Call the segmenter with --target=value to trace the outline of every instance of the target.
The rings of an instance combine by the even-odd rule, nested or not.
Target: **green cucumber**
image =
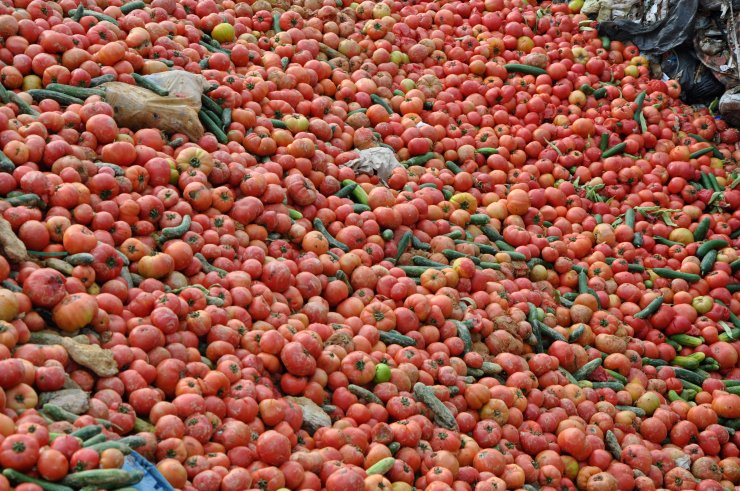
[[[689,273],[680,272],[667,268],[654,268],[653,271],[659,276],[664,278],[675,279],[683,279],[690,283],[698,282],[701,278],[700,276],[695,274]]]
[[[100,13],[92,10],[84,9],[82,12],[82,16],[91,16],[100,21],[104,21],[109,22],[114,25],[118,27],[118,23],[116,19],[105,14]]]
[[[426,251],[431,250],[431,246],[430,245],[423,242],[417,237],[414,235],[412,235],[412,246],[417,249]]]
[[[573,330],[569,335],[567,342],[570,344],[576,343],[584,333],[585,331],[585,324],[581,324]]]
[[[160,245],[170,240],[177,239],[183,236],[189,229],[191,225],[192,221],[190,214],[183,216],[181,224],[171,227],[167,227],[162,230],[158,241]]]
[[[700,149],[690,154],[689,158],[691,159],[695,159],[700,157],[706,154],[714,151],[713,147],[707,147]]]
[[[112,74],[105,74],[107,75],[102,75],[91,79],[89,86],[91,88],[97,87],[103,84],[110,82],[116,81],[116,75]]]
[[[412,157],[402,163],[403,167],[417,166],[421,166],[425,164],[430,160],[435,157],[436,154],[433,152],[427,152],[427,153],[420,155]]]
[[[336,197],[343,198],[347,198],[351,195],[354,190],[358,185],[356,182],[350,182],[350,183],[344,186],[336,193],[335,194]]]
[[[132,73],[132,76],[138,86],[146,89],[151,91],[160,96],[169,96],[169,91],[153,81],[141,75],[136,73]]]
[[[497,148],[485,147],[483,148],[479,148],[475,150],[475,152],[482,155],[486,157],[499,153]]]
[[[605,434],[605,444],[606,448],[618,462],[621,460],[621,456],[622,450],[617,439],[615,434],[611,430],[607,430]]]
[[[48,90],[61,93],[73,97],[84,100],[91,96],[97,96],[104,97],[106,92],[102,89],[80,87],[54,83],[46,85],[45,89]]]
[[[40,102],[46,99],[54,100],[62,105],[67,106],[75,104],[84,105],[84,100],[59,92],[51,90],[39,89],[32,89],[27,91],[34,101]]]
[[[688,381],[696,385],[701,386],[706,378],[698,374],[694,371],[680,367],[675,367],[674,365],[673,369],[675,373],[677,378]]]
[[[137,10],[144,9],[146,5],[143,1],[134,1],[126,4],[120,7],[121,12],[125,15],[135,10]]]
[[[323,223],[318,217],[313,220],[313,228],[323,234],[329,243],[330,247],[334,248],[334,247],[338,248],[344,252],[347,253],[351,250],[347,245],[335,239],[328,231],[325,227]]]
[[[83,448],[84,447],[89,447],[106,441],[108,437],[104,434],[100,433],[89,438],[82,443]]]
[[[379,338],[383,343],[387,344],[396,344],[403,347],[414,346],[416,345],[416,339],[404,335],[394,330],[390,331],[379,331]]]
[[[629,411],[634,413],[639,417],[645,417],[647,414],[644,410],[638,407],[632,406],[616,405],[618,406],[615,406],[617,410],[622,411]]]
[[[480,259],[476,257],[472,256],[450,249],[446,249],[441,252],[448,260],[452,260],[462,258],[467,258],[472,260],[476,265],[480,263]]]
[[[370,97],[372,102],[375,104],[381,105],[386,111],[389,115],[393,115],[394,113],[393,109],[391,107],[386,100],[382,98],[376,94],[371,94]]]
[[[709,229],[710,228],[711,220],[709,217],[704,217],[699,223],[693,234],[695,241],[700,242],[704,240]]]
[[[626,147],[626,142],[622,142],[608,149],[602,153],[601,158],[607,158],[623,153]]]
[[[463,322],[457,321],[453,321],[454,324],[457,328],[457,333],[458,337],[462,340],[464,345],[463,350],[463,355],[471,351],[473,347],[473,343],[472,338],[468,325]]]
[[[79,253],[75,254],[66,256],[64,260],[73,266],[84,265],[91,265],[94,261],[94,257],[89,253]]]
[[[27,483],[34,484],[46,491],[74,491],[73,488],[60,484],[49,482],[42,479],[34,478],[26,475],[13,469],[7,468],[2,471],[2,473],[7,479],[13,483]]]
[[[614,379],[619,382],[626,384],[628,383],[628,379],[619,373],[615,371],[608,369],[604,370]]]
[[[596,89],[592,95],[596,100],[601,99],[607,96],[607,92],[606,88],[602,87],[603,88]]]
[[[696,256],[701,259],[711,250],[726,248],[729,244],[726,240],[720,239],[714,239],[702,243],[698,248],[696,252]]]
[[[79,429],[71,433],[70,436],[78,438],[84,441],[88,439],[101,433],[103,428],[97,425],[91,425]]]
[[[591,382],[593,389],[609,389],[613,390],[617,392],[623,390],[624,390],[624,384],[620,382],[614,381],[610,381],[606,382]]]
[[[417,266],[425,266],[433,268],[440,268],[449,267],[449,265],[437,262],[421,256],[412,256],[412,263]]]
[[[470,222],[468,222],[472,225],[484,225],[490,223],[490,218],[488,215],[480,213],[481,214],[472,214],[470,217]]]
[[[554,341],[561,341],[566,342],[566,338],[561,334],[540,321],[536,320],[537,325],[541,333],[545,335],[549,338]]]
[[[221,144],[225,144],[229,141],[226,135],[222,130],[221,125],[210,116],[208,111],[202,110],[198,114],[201,122],[205,130],[213,134],[216,138]]]
[[[366,472],[367,475],[383,475],[390,471],[395,463],[396,459],[393,457],[387,457],[380,460],[367,469]]]
[[[718,250],[710,250],[704,257],[701,261],[700,266],[700,272],[702,276],[706,276],[710,272],[712,271],[718,255]]]
[[[692,336],[685,334],[677,334],[675,335],[670,335],[669,339],[680,344],[685,347],[691,347],[695,348],[699,346],[704,343],[704,338],[696,336]]]
[[[459,174],[463,170],[454,162],[450,161],[446,161],[445,164],[446,167],[455,174]]]
[[[361,400],[367,403],[374,403],[382,405],[383,401],[379,398],[372,392],[368,390],[354,384],[349,384],[347,388],[350,392]]]
[[[402,236],[399,241],[396,255],[394,259],[396,264],[397,264],[403,254],[410,245],[413,234],[411,230],[407,230]]]
[[[126,444],[119,441],[111,440],[99,443],[86,448],[90,448],[100,454],[105,450],[113,448],[121,451],[125,455],[131,454],[132,450],[130,446]]]
[[[597,368],[602,365],[603,361],[601,358],[596,358],[586,363],[572,374],[576,380],[584,380],[591,375],[592,372]]]
[[[111,489],[125,487],[140,482],[144,476],[144,472],[139,470],[133,470],[129,471],[121,469],[96,469],[68,474],[61,482],[65,485],[75,488],[79,488],[90,485],[98,488]]]
[[[432,388],[418,381],[413,388],[413,393],[416,399],[426,405],[431,411],[433,415],[433,420],[438,426],[455,431],[459,431],[459,427],[455,418],[450,411],[436,396]]]
[[[541,68],[529,65],[514,63],[509,63],[504,66],[508,73],[522,73],[527,75],[531,75],[535,76],[548,74],[546,70]]]

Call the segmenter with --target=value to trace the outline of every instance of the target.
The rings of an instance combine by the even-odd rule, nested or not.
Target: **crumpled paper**
[[[740,127],[740,85],[727,91],[721,98],[719,102],[719,111],[723,118],[730,124],[737,127]]]
[[[372,175],[377,175],[382,182],[385,184],[395,168],[402,167],[392,150],[386,147],[374,147],[359,151],[360,157],[344,164],[344,166],[351,168],[357,174]]]

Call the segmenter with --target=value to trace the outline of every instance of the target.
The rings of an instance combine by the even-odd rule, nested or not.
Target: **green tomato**
[[[712,309],[714,303],[712,298],[708,296],[697,296],[692,301],[692,305],[698,314],[702,315],[708,312]]]
[[[381,383],[388,382],[391,378],[391,369],[387,364],[383,363],[378,363],[375,368],[375,372],[374,383]]]
[[[571,12],[575,13],[579,13],[584,4],[584,0],[573,0],[568,3],[568,6]]]

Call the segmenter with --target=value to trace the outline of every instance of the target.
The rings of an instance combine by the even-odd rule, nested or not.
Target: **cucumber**
[[[358,185],[356,182],[350,182],[350,183],[344,186],[336,193],[335,194],[336,197],[343,198],[349,197]]]
[[[143,1],[133,1],[135,2],[130,2],[126,4],[119,8],[124,15],[136,10],[144,9],[146,5]]]
[[[405,167],[416,166],[421,166],[433,158],[436,154],[433,152],[429,152],[422,155],[412,157],[401,164]]]
[[[101,433],[103,428],[100,426],[94,425],[90,425],[92,426],[87,426],[73,432],[69,435],[79,438],[84,441],[88,439]]]
[[[101,433],[93,436],[84,441],[82,445],[84,447],[89,447],[106,441],[107,440],[107,436]]]
[[[664,237],[658,236],[654,236],[654,240],[658,243],[669,247],[678,245],[680,246],[684,245],[682,243],[675,241],[673,241]]]
[[[499,153],[497,148],[487,147],[483,147],[485,148],[477,148],[475,152],[482,155],[486,157]]]
[[[40,479],[31,477],[10,468],[2,470],[3,475],[10,481],[13,483],[28,483],[37,485],[46,491],[75,491],[70,487],[68,486],[50,482]]]
[[[88,485],[106,489],[112,489],[124,487],[140,482],[144,476],[144,472],[139,470],[133,470],[129,471],[121,469],[94,469],[96,470],[81,471],[67,475],[61,482],[66,485],[76,488],[80,488]]]
[[[602,87],[603,88],[596,89],[593,94],[592,94],[594,98],[598,100],[607,96],[607,92],[606,88]]]
[[[372,392],[368,390],[354,384],[349,384],[347,388],[353,394],[361,400],[367,403],[374,403],[382,405],[383,401],[379,398]]]
[[[344,180],[342,183],[343,187],[353,183],[357,184],[352,190],[352,195],[357,203],[365,205],[369,205],[367,192],[360,185],[351,180]]]
[[[105,21],[118,26],[118,23],[116,19],[105,14],[100,13],[92,10],[84,9],[82,12],[82,16],[91,16],[100,21]]]
[[[605,440],[606,448],[618,462],[621,460],[621,455],[622,451],[615,434],[611,430],[607,430],[605,436]]]
[[[432,388],[427,386],[418,381],[413,388],[413,393],[416,399],[426,405],[432,412],[434,421],[438,426],[455,431],[460,431],[455,418],[450,411],[436,396]]]
[[[177,226],[171,227],[167,227],[161,230],[161,234],[158,241],[161,245],[170,240],[176,239],[182,237],[189,229],[191,225],[192,221],[190,215],[185,215],[182,220],[181,224]]]
[[[169,96],[169,91],[165,89],[158,84],[147,78],[137,73],[133,73],[132,75],[135,81],[138,86],[146,89],[151,91],[160,96]]]
[[[396,265],[399,262],[400,258],[406,250],[410,244],[413,233],[409,230],[404,233],[399,241],[397,252],[395,257],[395,261]]]
[[[470,216],[470,224],[475,225],[484,225],[490,223],[490,218],[488,215],[484,214],[474,214]]]
[[[366,472],[367,475],[383,475],[390,471],[395,463],[396,459],[393,457],[386,457],[377,462],[367,469]]]
[[[480,259],[476,257],[472,256],[450,249],[446,249],[441,252],[448,260],[452,260],[460,258],[468,258],[472,260],[476,265],[480,264]]]
[[[560,341],[567,342],[565,337],[561,334],[538,320],[536,320],[537,325],[541,333],[545,335],[549,338],[554,341]]]
[[[91,96],[96,96],[105,97],[105,90],[101,89],[79,87],[68,85],[53,83],[46,85],[45,89],[63,94],[83,100]]]
[[[700,272],[702,276],[704,276],[711,272],[713,268],[717,258],[718,254],[718,250],[710,250],[704,257],[701,261],[700,266]]]
[[[132,450],[130,446],[126,444],[119,441],[110,440],[92,445],[89,448],[96,451],[96,452],[101,453],[105,450],[112,448],[120,450],[125,456],[131,454]]]
[[[567,342],[570,344],[576,343],[578,339],[582,336],[585,331],[585,325],[581,324],[572,331],[569,335]]]
[[[590,376],[593,371],[597,368],[602,365],[603,361],[600,357],[590,361],[585,364],[573,373],[573,377],[577,380],[583,380]]]
[[[58,406],[51,404],[45,404],[42,409],[44,413],[54,421],[66,421],[74,423],[78,418],[79,416],[64,409]]]
[[[701,149],[700,149],[690,154],[690,159],[695,159],[700,157],[706,154],[714,151],[713,147],[706,147]]]
[[[423,242],[417,237],[414,235],[412,235],[412,246],[417,249],[426,251],[431,250],[431,246],[430,245]]]
[[[698,248],[696,252],[696,256],[701,259],[712,250],[721,249],[726,247],[730,244],[726,240],[720,239],[715,239],[704,242]]]
[[[671,269],[667,268],[654,268],[653,270],[657,275],[665,278],[674,279],[683,279],[690,283],[698,282],[702,278],[698,275],[694,274],[675,271]]]
[[[107,75],[102,75],[91,79],[89,86],[92,88],[97,87],[105,83],[112,82],[116,80],[116,76],[112,74],[105,74]]]
[[[389,115],[395,114],[393,110],[386,100],[382,98],[376,94],[371,94],[370,97],[372,102],[375,104],[381,105],[386,111]]]
[[[711,220],[709,217],[704,217],[699,223],[693,234],[696,241],[699,242],[704,240],[709,229],[710,228]]]
[[[334,247],[338,248],[344,252],[347,253],[351,250],[347,245],[335,239],[328,231],[323,224],[320,219],[316,218],[313,221],[314,229],[323,234],[329,243],[330,247]]]
[[[200,253],[196,253],[194,256],[201,264],[203,270],[207,273],[211,272],[215,272],[222,278],[226,276],[227,272],[220,268],[214,266],[210,264],[206,258]]]
[[[623,390],[625,385],[620,382],[614,381],[607,382],[591,382],[593,389],[609,389],[613,390],[617,392]]]
[[[629,411],[634,413],[639,417],[644,417],[646,416],[646,412],[642,409],[638,407],[630,406],[616,405],[618,406],[615,406],[617,410],[622,411]]]
[[[547,71],[541,68],[529,65],[513,63],[509,63],[504,66],[508,73],[521,73],[534,76],[543,75],[547,74]]]
[[[390,331],[379,331],[379,339],[387,345],[390,344],[396,344],[403,347],[416,346],[416,340],[408,336],[406,336],[394,330]]]
[[[63,105],[67,106],[75,104],[84,105],[84,100],[58,92],[52,90],[36,89],[32,89],[27,91],[35,101],[39,102],[46,99],[53,100]]]
[[[623,153],[626,147],[626,142],[622,142],[610,148],[603,152],[601,157],[603,158],[607,158]]]
[[[216,114],[221,118],[223,112],[223,108],[210,97],[205,95],[204,94],[201,98],[202,107],[211,111],[212,111]]]
[[[628,379],[619,373],[609,369],[604,370],[613,378],[617,381],[626,384],[628,383]]]
[[[199,118],[204,127],[205,130],[213,134],[216,138],[221,144],[225,144],[229,141],[226,135],[223,131],[220,124],[216,121],[209,115],[208,111],[201,110],[198,114],[199,114]]]
[[[450,161],[446,161],[445,164],[446,167],[455,174],[459,174],[463,170],[454,162]]]
[[[481,253],[494,255],[500,252],[502,252],[492,246],[475,242],[464,240],[456,239],[458,240],[454,240],[455,244],[470,244],[476,246]]]
[[[426,266],[432,268],[440,268],[449,267],[449,265],[437,262],[421,256],[412,256],[412,263],[417,266]]]
[[[696,336],[692,336],[685,334],[679,334],[675,335],[670,335],[669,338],[671,340],[678,343],[683,346],[686,347],[686,346],[695,348],[699,346],[704,343],[704,339],[700,337]]]
[[[483,234],[490,240],[494,242],[501,240],[503,240],[503,236],[499,232],[492,228],[488,226],[481,226],[480,229]]]
[[[705,378],[698,374],[694,371],[680,367],[675,367],[674,365],[673,369],[675,373],[677,378],[688,381],[701,387],[705,379]]]
[[[463,355],[471,351],[472,351],[473,345],[471,334],[468,325],[463,322],[457,321],[455,319],[454,323],[457,328],[457,333],[458,337],[460,337],[464,344]]]

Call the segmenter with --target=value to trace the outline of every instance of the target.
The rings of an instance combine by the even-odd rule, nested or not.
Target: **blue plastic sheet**
[[[141,491],[176,491],[161,474],[156,467],[137,452],[133,451],[130,455],[126,456],[123,467],[126,470],[140,470],[144,472],[144,478],[138,483],[132,487]]]

